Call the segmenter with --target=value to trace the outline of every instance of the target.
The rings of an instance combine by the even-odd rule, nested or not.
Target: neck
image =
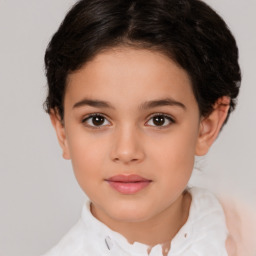
[[[123,235],[127,239],[129,243],[139,242],[150,246],[151,247],[158,244],[163,244],[163,247],[168,248],[170,247],[170,243],[179,230],[186,222],[189,214],[189,210],[191,201],[191,196],[188,192],[184,192],[175,202],[172,206],[157,215],[153,218],[142,222],[116,222],[109,219],[108,220],[99,218],[99,216],[95,213],[92,206],[92,214],[97,218],[108,226],[113,230]]]

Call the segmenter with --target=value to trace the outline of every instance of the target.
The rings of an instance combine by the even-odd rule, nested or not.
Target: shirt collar
[[[178,254],[185,251],[192,243],[200,237],[200,239],[204,239],[205,230],[211,229],[212,223],[221,223],[221,225],[225,227],[223,211],[217,203],[216,205],[216,198],[212,196],[209,192],[202,193],[201,189],[194,188],[188,190],[192,197],[189,215],[187,222],[182,227],[171,242],[171,253]],[[82,220],[85,226],[86,231],[90,234],[91,239],[99,242],[105,249],[117,251],[122,251],[127,253],[127,255],[137,255],[139,256],[148,255],[149,246],[137,242],[130,244],[124,236],[114,231],[94,217],[91,213],[90,208],[91,201],[87,200],[82,211]],[[162,249],[161,245],[156,245],[151,250],[150,256],[157,255],[162,255]],[[201,231],[203,235],[198,235]],[[203,225],[201,224],[203,219]],[[207,232],[208,236],[209,232]]]

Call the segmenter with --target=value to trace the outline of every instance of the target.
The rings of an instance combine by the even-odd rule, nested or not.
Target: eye
[[[165,127],[173,123],[175,123],[174,119],[171,117],[167,115],[163,114],[154,114],[156,115],[152,116],[146,124],[150,126],[161,127]]]
[[[91,127],[96,128],[101,128],[99,127],[110,125],[110,123],[103,115],[99,114],[92,114],[82,120],[82,123],[87,124],[85,125]]]

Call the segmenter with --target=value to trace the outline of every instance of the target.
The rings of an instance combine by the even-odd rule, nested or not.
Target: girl
[[[222,206],[212,194],[204,190],[196,188],[188,188],[187,184],[193,169],[195,156],[205,155],[223,127],[235,105],[241,79],[236,42],[225,23],[209,6],[198,0],[107,0],[103,1],[91,0],[81,0],[69,12],[48,46],[45,57],[46,72],[49,90],[45,106],[56,132],[65,159],[71,159],[75,175],[79,184],[89,198],[83,209],[81,220],[75,226],[46,256],[115,255],[195,255],[202,256],[231,255],[235,245],[229,235]]]

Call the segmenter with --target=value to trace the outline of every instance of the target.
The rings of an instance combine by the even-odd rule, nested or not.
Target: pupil
[[[95,126],[99,126],[103,124],[104,122],[104,117],[100,116],[96,116],[92,118],[94,119],[92,121]]]
[[[165,120],[166,119],[162,116],[156,116],[158,117],[154,117],[153,120],[154,124],[157,126],[162,126],[164,124]]]

